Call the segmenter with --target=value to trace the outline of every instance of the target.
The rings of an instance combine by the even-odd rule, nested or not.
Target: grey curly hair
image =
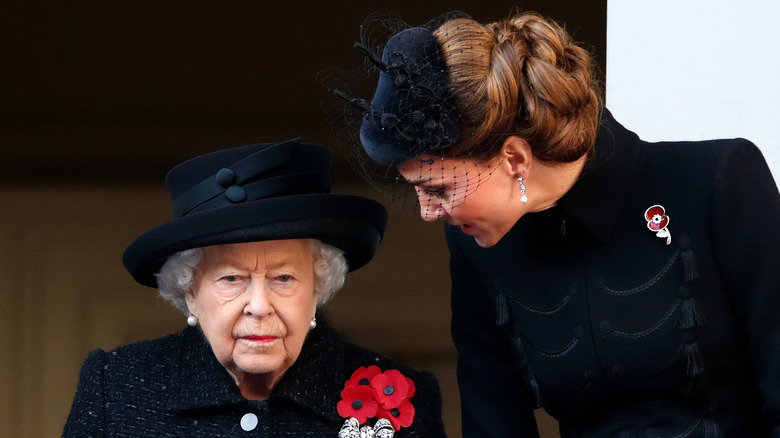
[[[195,248],[178,252],[169,257],[156,277],[160,296],[186,315],[190,314],[184,297],[192,286],[203,258],[203,248]],[[343,286],[348,269],[347,261],[342,250],[315,239],[307,239],[310,243],[312,260],[314,271],[314,292],[317,296],[317,307],[321,306],[331,299],[339,289]]]

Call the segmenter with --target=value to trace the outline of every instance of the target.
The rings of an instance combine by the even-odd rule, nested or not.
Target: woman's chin
[[[489,233],[476,233],[472,236],[477,244],[478,245],[483,248],[488,248],[493,246],[499,241],[502,236],[496,236]]]
[[[248,376],[253,376],[257,377],[266,375],[283,374],[289,364],[286,364],[283,358],[260,354],[244,354],[234,358],[234,362],[236,370]]]

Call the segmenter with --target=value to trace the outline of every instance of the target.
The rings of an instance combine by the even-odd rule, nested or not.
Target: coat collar
[[[575,184],[558,202],[558,206],[566,217],[573,219],[594,235],[603,243],[608,241],[617,223],[619,214],[629,192],[631,182],[636,173],[639,161],[640,151],[639,145],[641,141],[637,135],[620,125],[606,108],[604,108],[593,155],[587,160],[581,176]]]
[[[268,400],[285,399],[334,422],[342,422],[337,412],[336,405],[340,399],[340,393],[344,383],[351,375],[344,375],[345,365],[342,352],[345,345],[318,313],[318,326],[310,332],[296,361],[285,374],[274,389]],[[191,327],[184,330],[180,335],[183,341],[179,361],[176,365],[171,379],[167,409],[172,412],[248,403],[246,399],[242,397],[238,388],[223,366],[217,361],[210,346],[200,330]]]
[[[217,360],[206,338],[198,328],[189,327],[180,334],[183,340],[178,363],[174,364],[170,384],[169,396],[167,410],[172,411],[180,411],[241,403],[246,401],[241,395],[233,380],[222,365]]]
[[[285,399],[321,416],[330,421],[340,424],[345,420],[337,413],[337,404],[341,399],[341,392],[345,383],[350,377],[354,369],[350,369],[347,362],[346,345],[330,327],[322,315],[317,314],[317,328],[311,331],[296,362],[290,368],[271,394],[271,400],[280,400]]]

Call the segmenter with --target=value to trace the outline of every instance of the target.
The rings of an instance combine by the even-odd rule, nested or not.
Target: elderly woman
[[[378,68],[379,79],[373,101],[351,100],[360,110],[359,153],[368,157],[362,169],[369,170],[373,160],[381,176],[391,175],[415,189],[424,221],[444,220],[450,256],[452,287],[452,335],[459,354],[458,371],[465,437],[535,437],[538,433],[533,410],[542,407],[559,420],[561,437],[623,438],[648,437],[673,438],[780,437],[780,232],[780,195],[760,150],[746,139],[648,143],[618,123],[603,105],[590,57],[561,26],[532,12],[485,24],[463,16],[398,31],[388,41],[380,57],[372,40],[358,45]],[[378,34],[366,25],[364,36]]]
[[[215,152],[186,161],[170,171],[167,181],[172,200],[173,219],[139,236],[125,251],[124,264],[136,281],[148,287],[159,286],[160,295],[186,314],[189,327],[178,334],[125,346],[109,352],[93,350],[83,364],[79,385],[63,436],[68,437],[237,437],[248,436],[349,437],[366,436],[428,437],[444,436],[437,380],[429,373],[417,372],[372,352],[343,342],[316,312],[343,285],[346,273],[362,266],[372,258],[382,237],[387,217],[382,205],[361,197],[330,194],[330,151],[323,146],[294,140],[282,143],[252,145]]]

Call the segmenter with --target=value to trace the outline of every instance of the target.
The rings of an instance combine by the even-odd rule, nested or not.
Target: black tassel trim
[[[703,365],[700,351],[696,342],[691,342],[685,345],[684,350],[687,357],[688,362],[687,369],[687,374],[692,377],[700,377],[703,373]]]
[[[702,406],[704,438],[723,438],[723,433],[712,414],[716,408],[717,404],[713,395],[707,387],[704,376],[704,366],[702,354],[696,341],[694,329],[705,324],[707,320],[703,310],[693,296],[692,286],[691,282],[700,278],[698,264],[694,253],[691,248],[692,242],[690,236],[682,235],[679,240],[682,270],[682,279],[686,284],[680,285],[681,310],[678,327],[683,330],[683,349],[687,359],[687,374],[692,379],[687,396],[693,396],[705,402],[706,406]]]
[[[539,387],[538,383],[535,377],[529,374],[529,386],[533,392],[535,397],[535,405],[536,403],[535,409],[541,409],[542,407]]]
[[[685,330],[703,325],[707,320],[704,312],[694,298],[688,297],[681,300],[682,301],[680,317],[678,321],[678,328]]]
[[[681,252],[681,258],[683,270],[683,281],[688,282],[695,280],[699,278],[699,272],[695,256],[691,249],[686,249]]]
[[[495,301],[496,311],[496,326],[502,326],[507,324],[509,320],[509,316],[508,305],[506,296],[502,291],[496,295]]]
[[[723,438],[723,433],[719,426],[713,421],[709,419],[704,419],[704,438]]]
[[[515,353],[522,367],[526,369],[528,362],[527,357],[525,352],[525,348],[521,338],[519,337],[514,339],[514,343]]]
[[[518,337],[513,340],[515,354],[525,377],[525,379],[529,387],[533,392],[537,409],[542,407],[541,402],[540,389],[532,370],[528,365],[528,360],[522,338]]]

